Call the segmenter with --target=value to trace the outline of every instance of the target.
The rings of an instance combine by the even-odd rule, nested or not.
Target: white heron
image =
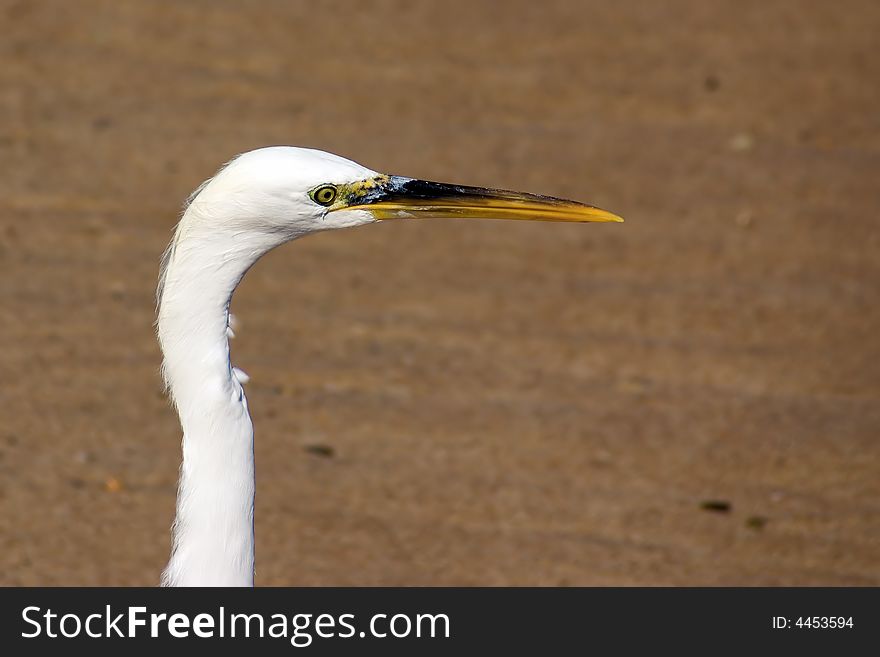
[[[163,376],[183,429],[182,457],[170,560],[161,578],[164,586],[252,586],[254,582],[254,432],[243,389],[244,375],[231,365],[228,339],[231,334],[229,308],[233,292],[249,268],[266,252],[291,240],[318,231],[354,227],[394,218],[461,217],[580,222],[623,221],[616,215],[585,204],[549,197],[483,188],[445,184],[381,174],[333,154],[305,148],[278,146],[255,150],[236,157],[192,194],[162,260],[157,295],[157,332],[163,355]]]

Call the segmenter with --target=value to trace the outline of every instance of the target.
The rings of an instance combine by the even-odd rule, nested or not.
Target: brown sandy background
[[[186,194],[236,152],[276,142],[321,147],[391,173],[568,196],[612,209],[628,218],[623,226],[434,221],[390,224],[308,238],[271,254],[249,274],[233,303],[241,322],[233,359],[253,377],[248,392],[257,430],[257,552],[259,584],[368,585],[880,584],[880,222],[880,61],[877,2],[327,2],[0,2],[0,584],[154,585],[167,557],[179,454],[178,422],[161,391],[152,321],[157,262]],[[728,502],[728,513],[700,508],[707,499]]]

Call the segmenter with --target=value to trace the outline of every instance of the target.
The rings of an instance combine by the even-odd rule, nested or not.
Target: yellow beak
[[[368,211],[378,220],[426,217],[504,219],[570,222],[623,222],[622,218],[610,212],[582,203],[553,197],[494,189],[438,183],[395,176],[382,176],[350,187],[344,204],[333,209],[360,209]]]

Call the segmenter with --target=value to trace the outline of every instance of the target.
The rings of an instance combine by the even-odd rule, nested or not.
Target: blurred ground
[[[152,320],[157,262],[185,196],[231,155],[257,146],[284,143],[321,147],[391,173],[569,196],[624,214],[627,224],[578,226],[471,222],[394,223],[309,238],[272,253],[249,274],[233,303],[241,323],[234,361],[253,377],[248,392],[257,430],[257,553],[259,585],[880,584],[880,184],[880,58],[877,46],[880,6],[873,2],[616,3],[584,2],[339,3],[337,2],[0,2],[0,418],[0,584],[154,585],[167,557],[179,454],[178,421],[161,393]],[[728,512],[700,508],[708,499],[730,503]]]

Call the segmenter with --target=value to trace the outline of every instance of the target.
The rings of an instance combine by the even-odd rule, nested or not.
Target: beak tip
[[[600,221],[616,223],[624,223],[625,221],[623,217],[607,211],[601,210],[602,215]]]

